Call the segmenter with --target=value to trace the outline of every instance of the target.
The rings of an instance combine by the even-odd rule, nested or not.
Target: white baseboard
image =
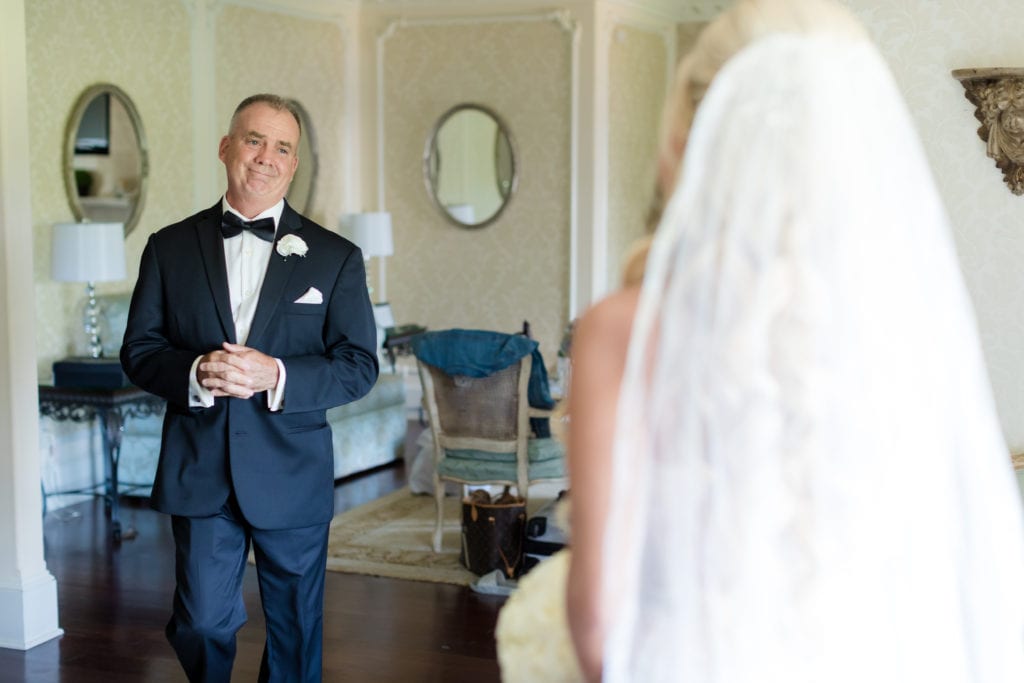
[[[0,648],[27,650],[52,639],[63,635],[63,630],[59,627],[57,601],[57,587],[55,578],[46,571],[43,575],[20,586],[0,586]]]

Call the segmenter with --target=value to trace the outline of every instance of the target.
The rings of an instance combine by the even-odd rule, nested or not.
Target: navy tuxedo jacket
[[[167,401],[160,456],[152,497],[154,508],[170,514],[194,517],[216,515],[233,489],[243,514],[254,527],[268,529],[295,528],[328,522],[333,516],[333,460],[331,431],[325,416],[326,409],[358,399],[371,389],[377,378],[376,329],[367,291],[362,253],[354,244],[310,221],[285,205],[246,345],[281,360],[287,370],[283,409],[270,413],[264,391],[247,400],[219,396],[211,408],[189,408],[189,372],[196,357],[220,348],[223,341],[237,342],[229,298],[223,239],[220,234],[221,204],[151,234],[142,256],[138,280],[132,297],[120,360],[130,381]],[[297,234],[309,247],[305,256],[280,256],[275,241],[287,234]],[[311,286],[323,293],[323,304],[294,304]]]

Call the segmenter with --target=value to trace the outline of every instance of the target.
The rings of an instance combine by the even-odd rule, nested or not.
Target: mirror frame
[[[138,195],[130,213],[124,224],[124,233],[126,237],[137,224],[145,203],[148,184],[149,169],[148,148],[141,118],[133,102],[123,90],[112,84],[106,83],[97,83],[86,88],[77,99],[69,117],[66,127],[63,161],[64,182],[67,196],[72,213],[77,221],[87,220],[78,192],[74,171],[75,141],[82,117],[89,104],[97,95],[108,93],[117,98],[124,107],[131,121],[140,157],[140,177]]]
[[[300,155],[299,160],[299,167],[309,163],[310,173],[310,187],[305,203],[302,207],[289,201],[290,205],[301,214],[307,215],[312,208],[316,193],[316,184],[318,179],[319,165],[316,134],[313,129],[312,120],[307,109],[297,100],[289,97],[289,103],[297,109],[300,115],[301,123],[301,137],[308,141],[310,152],[308,160]],[[287,190],[291,192],[291,184]],[[287,191],[285,198],[288,199]],[[301,140],[299,145],[301,149]]]
[[[451,223],[461,228],[476,229],[485,227],[496,221],[506,210],[517,190],[519,178],[518,149],[514,138],[506,121],[492,109],[484,105],[468,102],[455,105],[443,113],[432,128],[427,138],[422,159],[422,170],[426,191],[437,210]],[[439,200],[432,182],[432,161],[439,131],[452,116],[464,110],[477,110],[489,116],[495,121],[498,131],[505,134],[510,153],[511,179],[506,195],[499,186],[498,191],[503,200],[496,211],[486,219],[475,223],[466,223],[453,216]]]

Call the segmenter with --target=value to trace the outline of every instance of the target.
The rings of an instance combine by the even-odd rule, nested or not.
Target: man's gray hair
[[[229,135],[234,129],[238,114],[250,106],[260,103],[265,104],[278,111],[287,111],[292,115],[298,125],[300,137],[302,132],[302,126],[299,108],[295,102],[277,95],[266,93],[262,93],[252,95],[244,99],[236,108],[231,118],[229,129]]]

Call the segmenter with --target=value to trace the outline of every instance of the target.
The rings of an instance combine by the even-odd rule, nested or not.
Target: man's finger
[[[244,383],[235,382],[216,377],[209,377],[200,382],[205,388],[209,389],[214,396],[230,396],[242,398],[249,398],[255,393],[252,388],[248,385],[248,380]]]
[[[249,361],[241,356],[217,352],[214,352],[219,355],[210,354],[209,360],[201,361],[199,365],[200,369],[208,372],[217,373],[222,373],[227,372],[234,368],[242,372],[248,371],[251,366]]]

